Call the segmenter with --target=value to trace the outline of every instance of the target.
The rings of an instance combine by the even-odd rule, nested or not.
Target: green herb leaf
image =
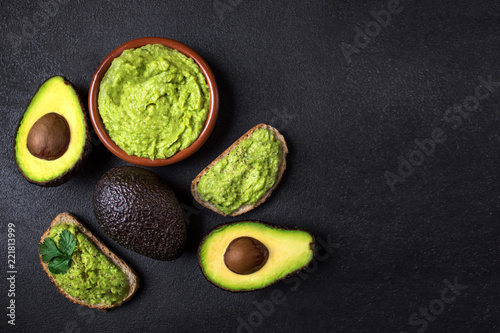
[[[58,249],[54,241],[50,238],[46,238],[43,243],[42,242],[39,246],[39,252],[41,256],[42,261],[46,263],[49,263],[53,258],[58,257],[63,255]]]
[[[54,274],[65,274],[67,271],[69,267],[70,259],[69,259],[62,257],[55,257],[48,265],[49,271]]]
[[[71,257],[76,246],[76,240],[73,234],[67,230],[63,230],[60,235],[59,242],[59,250],[65,255],[67,259],[71,259]]]
[[[49,271],[53,274],[65,274],[69,268],[71,258],[76,246],[76,240],[73,234],[67,230],[63,230],[59,236],[59,244],[57,246],[53,239],[47,237],[39,246],[39,252],[43,262],[48,264]]]

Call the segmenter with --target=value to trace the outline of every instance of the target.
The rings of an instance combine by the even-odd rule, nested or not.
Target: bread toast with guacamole
[[[286,167],[286,157],[288,153],[288,149],[285,139],[276,128],[265,124],[258,124],[245,133],[197,175],[191,185],[191,192],[195,200],[202,205],[224,216],[237,216],[249,211],[266,201],[280,182]],[[258,142],[255,136],[259,137],[262,142]]]
[[[132,297],[139,287],[139,279],[136,273],[121,259],[110,250],[87,229],[75,217],[68,213],[61,213],[55,217],[50,226],[44,233],[39,244],[39,255],[41,264],[44,270],[60,292],[72,302],[84,306],[105,311],[118,306]],[[63,230],[55,236],[50,237],[52,230]],[[117,296],[110,301],[109,295]],[[65,255],[69,247],[71,254]],[[116,291],[121,288],[121,294]],[[114,280],[115,284],[108,284]]]

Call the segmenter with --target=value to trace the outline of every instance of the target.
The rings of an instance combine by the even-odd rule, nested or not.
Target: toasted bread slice
[[[48,236],[52,227],[58,224],[72,224],[76,225],[81,233],[85,235],[88,239],[92,241],[99,251],[100,251],[125,273],[127,277],[129,285],[129,291],[126,297],[119,303],[111,305],[104,303],[92,304],[88,304],[76,297],[71,296],[59,287],[56,280],[54,278],[50,273],[47,264],[43,262],[40,253],[39,256],[43,269],[60,292],[71,301],[74,303],[91,308],[99,309],[105,311],[108,309],[119,306],[124,302],[130,299],[136,292],[139,286],[139,279],[136,273],[121,259],[110,250],[100,241],[73,216],[68,213],[61,213],[55,217],[50,225],[49,229],[45,231],[40,241],[41,244]]]
[[[205,201],[197,191],[199,181],[209,170],[213,166],[233,149],[236,148],[241,141],[251,136],[254,131],[258,129],[266,129],[272,131],[274,134],[275,139],[282,143],[282,159],[276,178],[275,182],[271,188],[253,205],[243,205],[228,215],[235,216],[240,215],[249,211],[266,201],[281,180],[286,167],[286,156],[288,153],[288,148],[284,137],[279,133],[277,129],[269,125],[263,124],[258,124],[245,133],[197,175],[197,177],[192,181],[191,188],[191,193],[196,201],[205,207],[210,209],[219,214],[227,216],[224,212],[220,211],[215,205],[209,202]]]

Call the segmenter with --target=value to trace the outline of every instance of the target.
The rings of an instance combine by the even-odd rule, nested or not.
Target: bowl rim
[[[135,165],[150,167],[164,166],[178,162],[190,156],[200,148],[207,140],[214,128],[218,113],[219,105],[219,98],[217,85],[214,74],[204,59],[196,52],[186,45],[172,39],[161,37],[143,37],[131,40],[119,46],[109,53],[103,60],[98,67],[93,76],[89,90],[88,103],[90,119],[93,127],[99,139],[106,147],[110,151],[116,156],[125,161]],[[148,158],[130,155],[115,144],[108,134],[101,119],[98,108],[98,96],[101,80],[115,58],[122,54],[123,50],[137,48],[149,44],[161,44],[176,50],[193,59],[200,68],[207,82],[209,88],[210,98],[210,106],[205,124],[197,139],[188,147],[165,159],[158,159],[152,160]]]

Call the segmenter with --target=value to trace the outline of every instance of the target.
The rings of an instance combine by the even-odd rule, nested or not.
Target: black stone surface
[[[344,332],[500,332],[500,316],[500,178],[498,170],[500,159],[500,4],[496,1],[295,1],[133,1],[25,0],[1,2],[0,11],[0,141],[0,201],[0,304],[1,332]],[[93,72],[109,52],[126,41],[143,36],[160,36],[182,41],[202,55],[213,69],[219,85],[221,101],[218,123],[208,142],[193,156],[177,164],[152,170],[174,187],[189,216],[189,244],[186,253],[174,262],[159,262],[123,249],[101,232],[91,211],[94,184],[109,168],[124,164],[95,139],[92,153],[80,174],[58,188],[42,188],[28,183],[17,170],[13,156],[14,132],[18,121],[37,87],[50,76],[60,74],[72,81],[85,101]],[[217,288],[205,280],[197,264],[196,249],[203,234],[213,227],[236,219],[223,217],[193,204],[189,191],[190,181],[214,158],[248,129],[261,122],[276,126],[285,136],[290,147],[289,166],[280,185],[266,203],[240,218],[308,228],[319,239],[331,243],[330,253],[323,251],[312,267],[301,275],[257,292],[234,294]],[[66,210],[76,215],[113,250],[139,272],[143,286],[129,303],[107,313],[89,310],[71,303],[56,291],[38,263],[37,243],[55,215]],[[14,223],[16,244],[15,327],[8,323],[7,224]],[[393,191],[386,180],[386,171],[392,172]],[[472,111],[454,107],[467,101]],[[424,151],[416,152],[416,140],[424,143]],[[493,82],[481,86],[480,77]],[[474,100],[477,86],[481,100]],[[459,284],[453,292],[448,285]]]

